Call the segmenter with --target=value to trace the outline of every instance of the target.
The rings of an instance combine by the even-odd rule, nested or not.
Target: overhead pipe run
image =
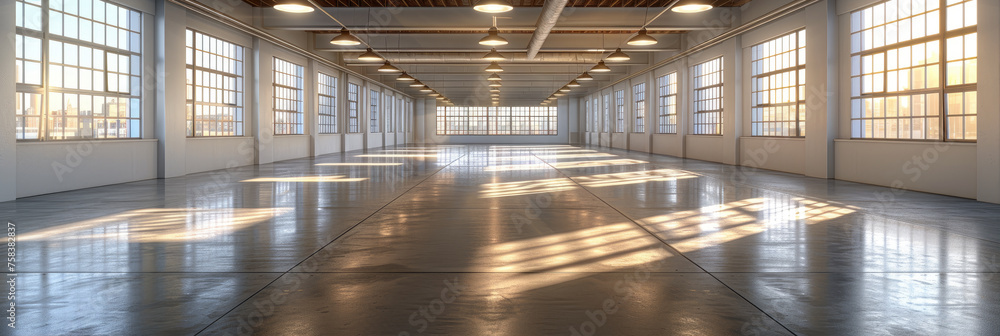
[[[728,39],[752,30],[803,9],[820,1],[821,0],[795,0],[768,13],[712,38],[641,70],[635,72],[612,82],[605,86],[595,91],[603,90],[628,80],[650,72],[665,65],[672,63],[688,56],[716,45]]]
[[[540,50],[551,30],[556,25],[563,10],[568,0],[554,0],[550,1],[545,1],[542,11],[536,23],[536,29],[533,34],[528,46],[527,59],[533,59]]]
[[[339,64],[331,61],[319,55],[250,25],[206,5],[194,0],[169,0],[170,2],[203,16],[212,18],[225,25],[237,30],[259,38],[303,56],[317,61],[322,64],[352,75],[364,78],[369,78],[366,75],[359,73]],[[391,89],[410,98],[415,98],[412,96],[402,92],[390,86],[372,79],[373,82],[383,87]]]

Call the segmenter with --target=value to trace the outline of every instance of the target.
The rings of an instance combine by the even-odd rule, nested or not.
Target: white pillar
[[[0,36],[9,37],[4,48],[0,48],[0,64],[8,65],[0,68],[0,91],[6,94],[7,99],[0,100],[0,202],[14,200],[16,196],[16,180],[17,154],[15,130],[15,102],[12,98],[16,89],[14,69],[15,57],[14,39],[15,31],[15,18],[14,1],[5,1],[0,4]]]
[[[168,1],[158,1],[156,19],[156,59],[157,75],[162,77],[162,81],[158,81],[156,89],[155,135],[158,140],[157,173],[158,178],[166,178],[186,175],[185,146],[187,138],[186,79],[185,49],[186,45],[186,10]]]
[[[978,110],[977,177],[977,199],[985,202],[1000,203],[1000,112],[997,108],[1000,104],[1000,70],[993,65],[1000,63],[1000,42],[997,38],[1000,34],[1000,23],[997,19],[1000,15],[1000,4],[996,1],[978,1],[978,50],[979,64],[984,66],[978,68]]]

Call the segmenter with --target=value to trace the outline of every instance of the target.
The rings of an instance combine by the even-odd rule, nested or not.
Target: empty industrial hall
[[[0,335],[234,336],[238,335],[677,336],[843,335],[848,336],[1000,336],[1000,66],[1000,0],[0,0],[0,91],[8,98],[0,100],[0,224],[6,225]]]

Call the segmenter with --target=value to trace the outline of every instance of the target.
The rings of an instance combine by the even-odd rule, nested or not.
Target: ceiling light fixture
[[[383,58],[374,52],[372,48],[367,48],[367,50],[356,58],[360,61],[380,61],[384,60]]]
[[[496,81],[492,82],[487,86],[492,87],[500,87],[502,86],[500,82],[499,81]]]
[[[429,95],[429,96],[436,97],[440,96],[440,94],[436,92],[431,92]]]
[[[306,13],[313,12],[314,10],[313,6],[306,1],[302,0],[277,0],[273,8],[280,11],[290,13]]]
[[[488,76],[487,80],[492,81],[500,81],[501,79],[501,77],[496,73],[494,73],[489,76]]]
[[[485,70],[485,71],[490,72],[500,72],[504,71],[502,67],[500,67],[498,63],[494,61],[490,63],[490,64]]]
[[[413,77],[409,75],[404,71],[401,75],[396,78],[397,81],[414,81],[417,80]]]
[[[330,43],[336,45],[348,46],[359,45],[361,44],[361,41],[351,34],[346,28],[342,28],[339,35],[331,39]]]
[[[681,0],[678,4],[671,8],[672,11],[679,13],[696,13],[706,11],[712,9],[713,7],[709,2],[702,0]]]
[[[607,67],[603,60],[602,60],[589,71],[596,72],[609,72],[612,70],[608,67]]]
[[[565,94],[566,93],[556,92],[558,93],[554,93],[553,96],[558,97],[564,96]],[[558,99],[557,97],[556,99]]]
[[[561,88],[557,91],[564,92],[569,92],[572,90],[569,87],[565,86]]]
[[[630,56],[622,51],[621,48],[617,48],[612,54],[607,57],[606,56],[606,60],[611,61],[626,61],[630,60]]]
[[[414,82],[409,85],[410,87],[419,88],[426,86],[421,82],[419,80],[415,80]]]
[[[509,0],[480,0],[473,6],[474,10],[481,12],[488,13],[502,13],[512,11],[513,7]]]
[[[580,83],[575,80],[571,80],[566,86],[571,87],[580,87],[581,85]]]
[[[485,45],[494,46],[503,45],[507,45],[508,41],[502,37],[498,36],[498,29],[495,25],[488,30],[488,35],[480,40],[478,44]]]
[[[646,28],[641,28],[636,36],[630,39],[627,43],[629,45],[634,45],[645,46],[657,44],[657,40],[647,34]]]
[[[420,92],[428,93],[433,92],[433,90],[425,85],[423,88],[419,89]]]
[[[379,72],[399,72],[402,71],[398,68],[390,64],[389,61],[385,61],[384,65],[379,67],[377,70]]]
[[[578,75],[577,80],[584,80],[586,81],[593,80],[593,77],[586,72],[583,72],[579,77]]]
[[[501,61],[506,60],[506,57],[505,57],[501,54],[494,48],[492,48],[490,52],[483,56],[482,59],[492,61]]]

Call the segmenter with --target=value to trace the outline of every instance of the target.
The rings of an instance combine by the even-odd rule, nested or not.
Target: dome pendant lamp
[[[342,28],[339,35],[331,39],[330,43],[336,45],[348,46],[359,45],[361,44],[361,41],[352,35],[346,28]]]
[[[274,9],[284,12],[291,13],[309,13],[314,11],[314,9],[308,1],[302,0],[278,0],[274,6]]]
[[[481,0],[477,1],[473,7],[477,11],[487,13],[502,13],[510,11],[514,8],[513,7],[509,0]]]
[[[646,28],[641,28],[636,36],[630,39],[627,43],[629,45],[635,45],[644,46],[657,44],[657,40],[647,34]]]

